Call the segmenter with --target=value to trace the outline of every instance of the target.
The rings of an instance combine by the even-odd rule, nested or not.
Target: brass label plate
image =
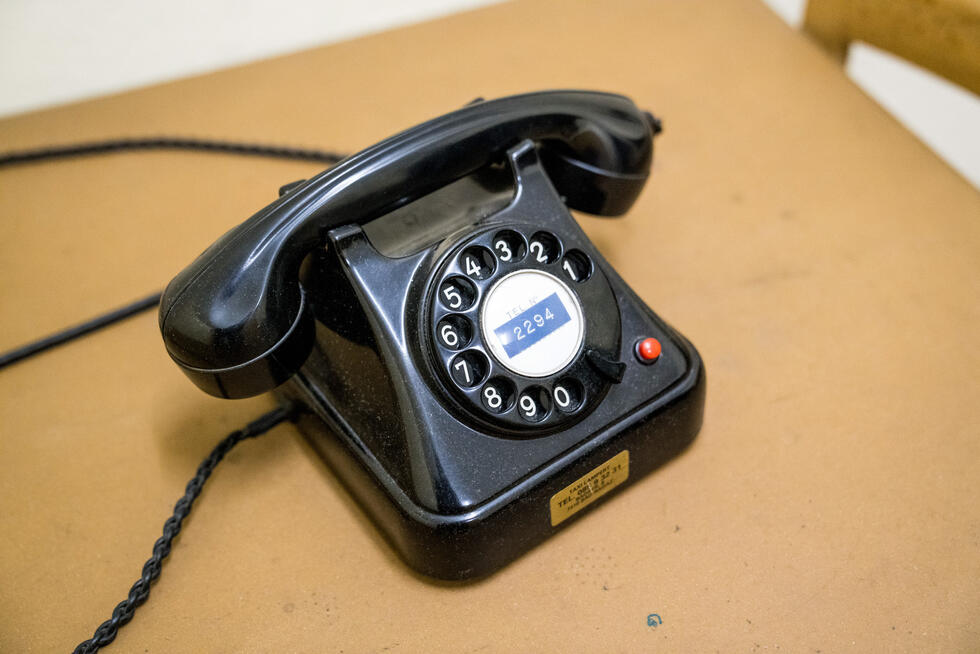
[[[629,474],[629,450],[624,450],[586,474],[551,497],[550,504],[551,525],[555,526],[576,513],[604,495],[627,479]]]

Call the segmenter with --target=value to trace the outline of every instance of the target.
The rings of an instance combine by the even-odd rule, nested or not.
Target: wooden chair
[[[882,48],[930,70],[980,95],[980,0],[809,0],[803,29],[843,62],[850,42],[857,40]]]

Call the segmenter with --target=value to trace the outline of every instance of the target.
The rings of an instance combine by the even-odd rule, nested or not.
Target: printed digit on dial
[[[550,234],[545,232],[538,232],[532,238],[529,245],[529,251],[534,261],[541,264],[547,264],[556,261],[560,252],[560,246],[556,238]]]
[[[499,260],[505,263],[513,263],[519,261],[524,258],[526,251],[525,243],[523,237],[519,234],[511,230],[503,230],[495,235],[493,239],[493,247],[497,254]]]

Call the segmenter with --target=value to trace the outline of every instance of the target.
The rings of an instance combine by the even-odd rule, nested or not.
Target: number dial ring
[[[474,421],[485,426],[492,426],[494,435],[523,437],[544,435],[583,419],[605,393],[609,382],[588,363],[585,351],[592,350],[611,360],[619,361],[621,330],[617,303],[605,276],[596,264],[597,256],[590,242],[577,228],[568,231],[520,224],[501,224],[472,235],[448,249],[431,280],[426,311],[421,314],[421,333],[436,375],[454,407],[463,406]],[[481,329],[481,313],[489,290],[507,275],[526,270],[538,270],[557,278],[575,297],[584,317],[584,340],[571,362],[546,377],[526,377],[506,367],[490,350]],[[472,334],[465,351],[483,354],[488,366],[480,385],[464,387],[454,381],[449,368],[461,350],[449,348],[437,338],[435,327],[448,316],[466,320]],[[451,309],[439,300],[438,293],[449,279],[465,278],[473,285],[474,299],[465,309]],[[485,247],[495,257],[493,272],[482,280],[466,276],[462,253]],[[510,384],[510,404],[503,410],[489,411],[482,393],[490,384],[502,380]],[[562,269],[565,254],[570,252],[585,256],[589,264],[590,276],[575,283]],[[543,234],[553,239],[551,256],[543,263],[525,244],[532,243]],[[494,247],[502,235],[519,244],[522,256],[514,256],[508,261],[501,258],[501,249]],[[541,395],[532,418],[521,416],[519,400],[530,393]],[[574,385],[576,400],[571,404],[559,388],[563,382]],[[561,401],[556,403],[556,391]]]

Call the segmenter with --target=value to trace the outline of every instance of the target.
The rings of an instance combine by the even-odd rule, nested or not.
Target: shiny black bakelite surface
[[[508,152],[516,183],[510,204],[470,223],[460,218],[442,238],[395,259],[383,255],[360,226],[350,225],[330,231],[328,247],[317,251],[304,270],[304,282],[317,320],[315,349],[301,370],[280,392],[310,408],[300,426],[408,563],[420,572],[440,578],[463,579],[491,573],[555,531],[549,515],[549,497],[623,450],[629,450],[631,482],[680,452],[696,434],[701,422],[704,380],[700,359],[691,345],[650,311],[612,270],[571,217],[541,168],[532,143],[526,142]],[[574,413],[539,423],[522,422],[513,405],[506,420],[482,410],[446,372],[451,357],[434,352],[430,296],[445,275],[446,265],[487,234],[503,232],[548,233],[587,256],[594,266],[590,288],[581,295],[589,324],[608,363],[621,365],[618,376],[589,362],[589,345],[555,379],[576,378],[590,394]],[[656,337],[664,349],[654,366],[639,362],[631,351],[640,337]],[[500,264],[486,284],[510,270]],[[518,385],[527,381],[505,370]],[[481,201],[491,203],[498,198],[489,194]]]
[[[169,283],[160,305],[160,326],[169,354],[196,384],[212,395],[234,398],[264,393],[288,379],[306,359],[313,342],[313,322],[298,276],[302,261],[330,229],[346,224],[362,224],[481,168],[524,139],[532,139],[547,156],[551,178],[572,207],[598,214],[619,215],[631,206],[648,176],[652,152],[651,121],[629,99],[617,95],[579,91],[550,91],[475,103],[400,133],[345,160],[296,187],[223,236]]]
[[[347,159],[310,180],[283,186],[280,198],[219,239],[168,285],[160,305],[160,327],[170,356],[201,389],[220,397],[244,397],[275,389],[284,401],[301,407],[298,425],[403,559],[418,572],[443,579],[469,579],[493,572],[682,451],[697,434],[702,417],[706,376],[694,346],[652,312],[608,264],[569,213],[569,209],[619,216],[633,204],[649,173],[658,122],[623,96],[579,91],[551,91],[476,103],[398,134]],[[640,361],[635,344],[651,337],[661,343],[656,361]],[[555,505],[572,488],[577,509],[556,512]],[[502,356],[512,326],[520,349]],[[490,311],[490,297],[506,284],[505,301]],[[590,485],[597,474],[607,480],[600,490]]]

